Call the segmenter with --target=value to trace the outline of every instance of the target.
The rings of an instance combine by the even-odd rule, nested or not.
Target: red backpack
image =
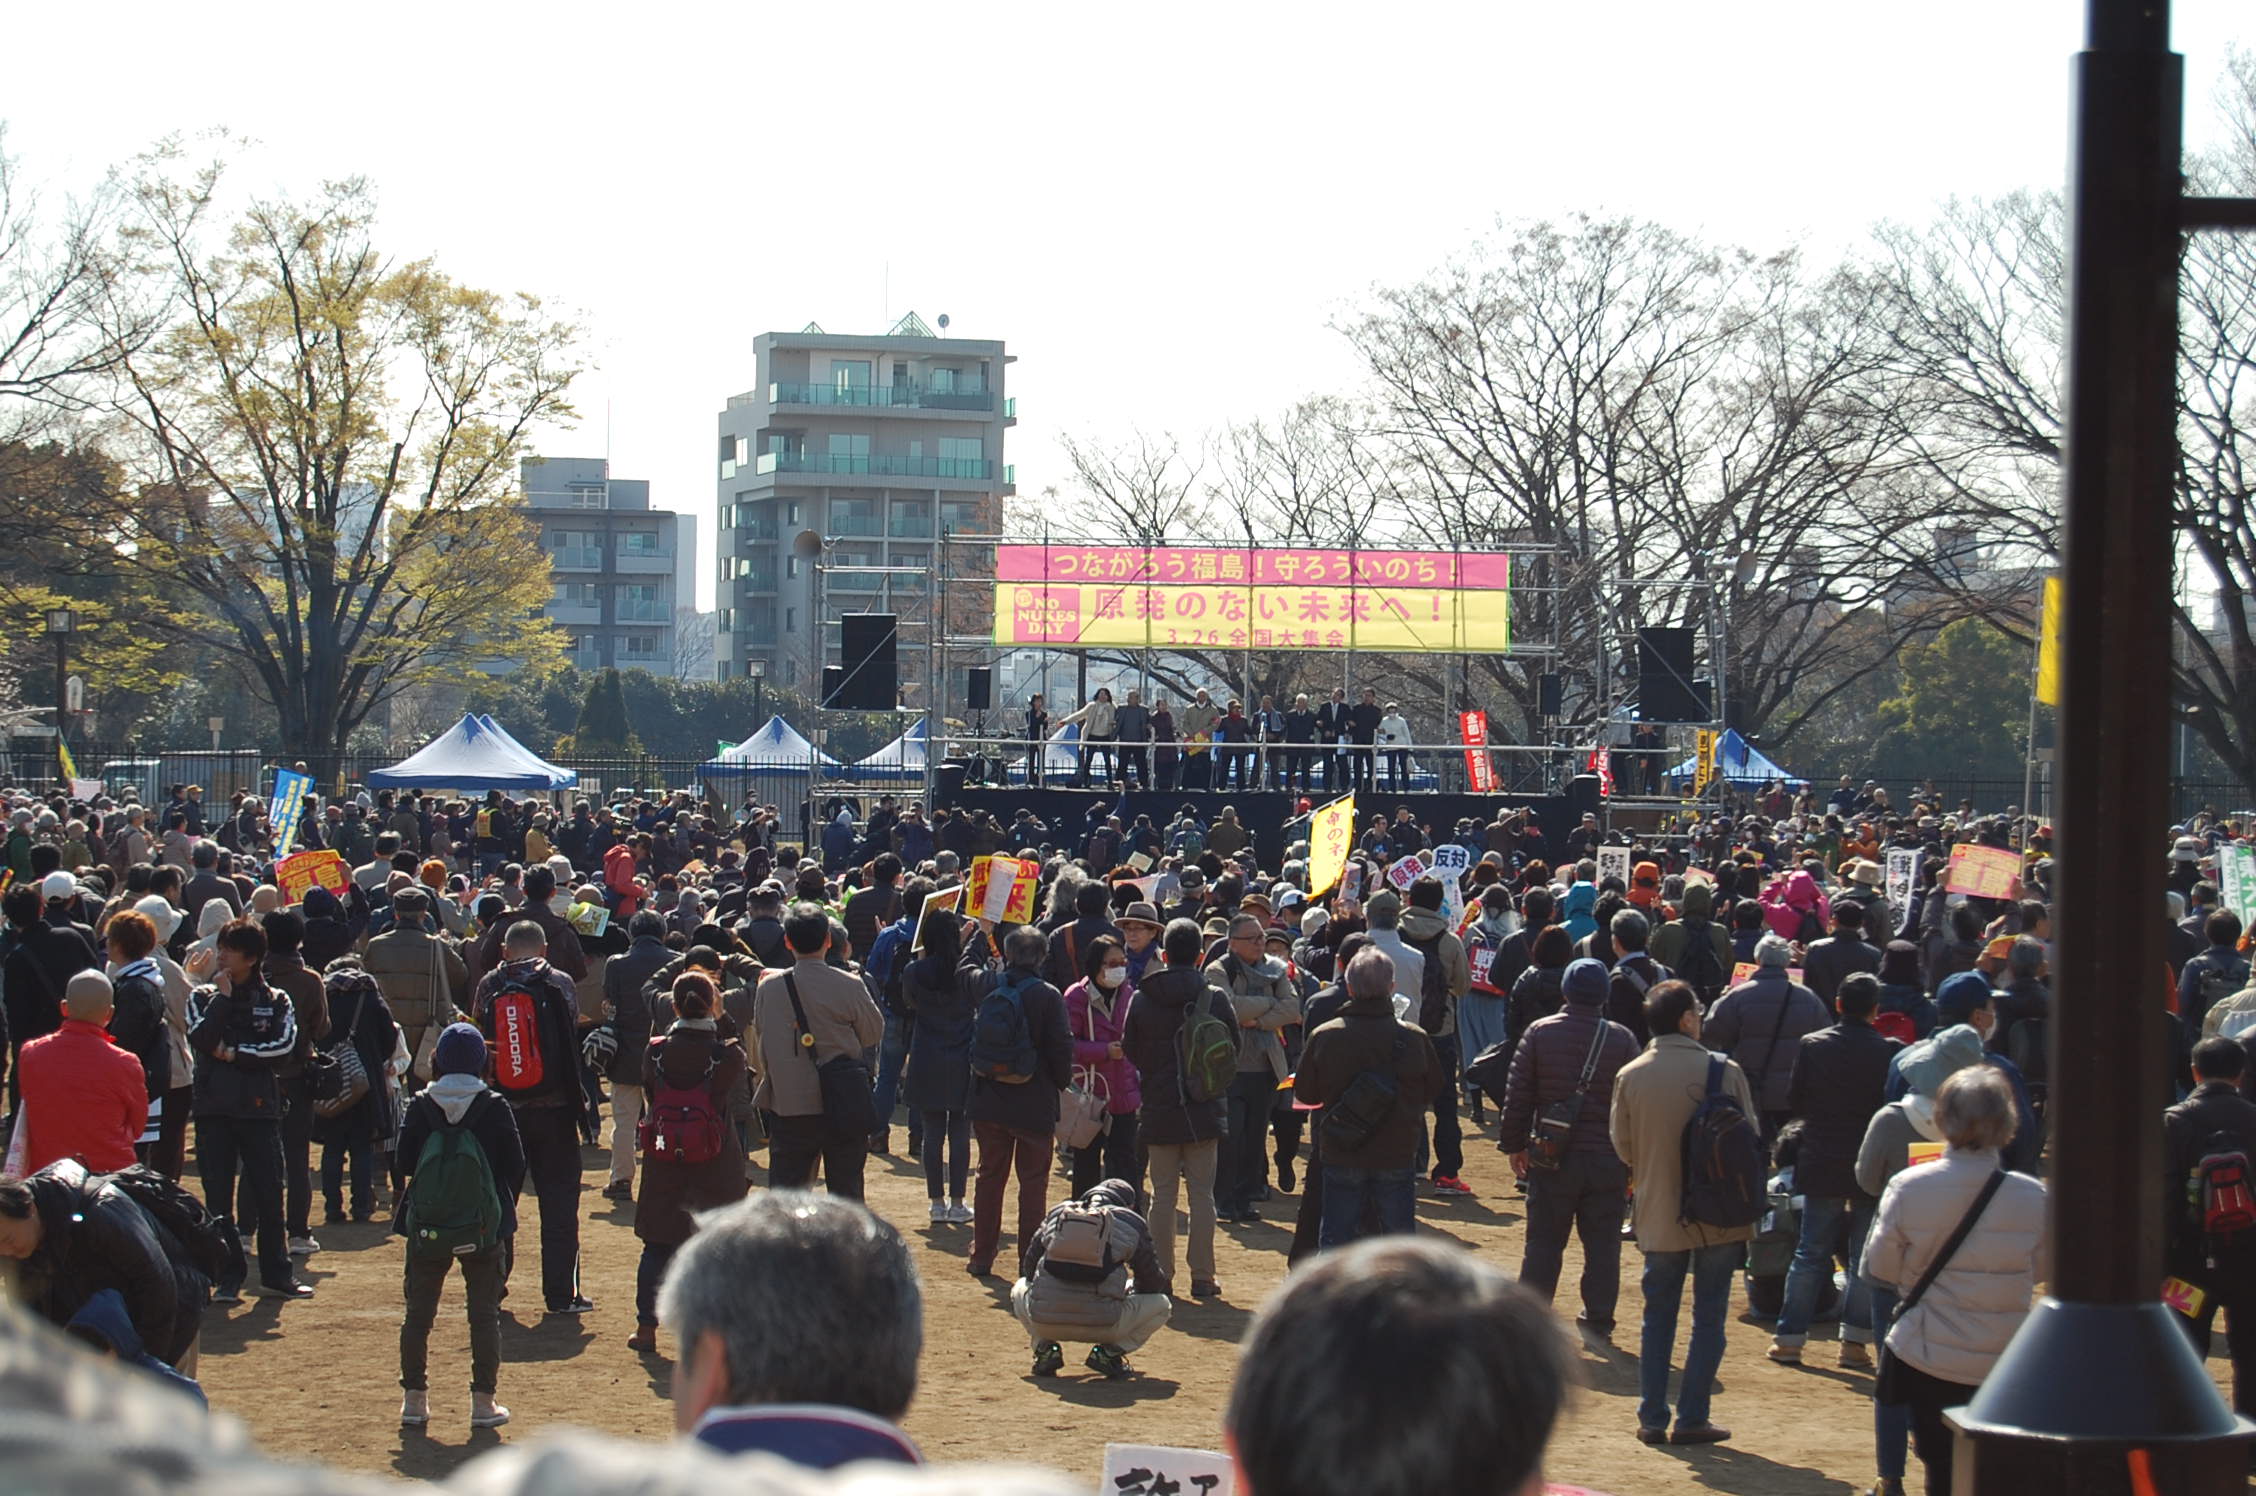
[[[1910,1015],[1899,1011],[1889,1011],[1876,1014],[1871,1024],[1881,1036],[1907,1045],[1917,1041],[1917,1034],[1915,1022]]]
[[[715,1057],[710,1054],[703,1074],[686,1087],[669,1081],[664,1066],[666,1039],[654,1041],[652,1062],[658,1080],[648,1113],[637,1127],[637,1143],[648,1161],[695,1165],[705,1163],[720,1155],[723,1139],[723,1122],[711,1096],[710,1084],[715,1068]]]
[[[504,1092],[521,1094],[539,1088],[545,1077],[537,993],[521,983],[513,982],[496,994],[491,1006],[493,1037],[492,1057],[495,1085]]]

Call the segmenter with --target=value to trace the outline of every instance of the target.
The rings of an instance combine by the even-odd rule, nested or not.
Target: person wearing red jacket
[[[637,881],[637,874],[652,856],[652,839],[646,832],[608,849],[603,858],[604,887],[614,902],[613,921],[629,920],[641,906],[645,892]]]
[[[116,1047],[107,1029],[114,1005],[110,980],[97,970],[73,975],[65,988],[61,1028],[24,1046],[19,1059],[20,1094],[24,1115],[26,1153],[22,1173],[29,1175],[60,1159],[77,1158],[90,1172],[105,1173],[129,1167],[136,1161],[135,1146],[146,1124],[148,1100],[142,1063],[133,1053]]]

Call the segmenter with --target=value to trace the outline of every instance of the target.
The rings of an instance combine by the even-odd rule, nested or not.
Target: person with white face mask
[[[1093,1142],[1075,1151],[1071,1188],[1078,1199],[1105,1179],[1123,1179],[1141,1193],[1142,1176],[1136,1143],[1141,1094],[1137,1070],[1124,1054],[1122,1036],[1134,992],[1127,954],[1121,940],[1106,934],[1091,941],[1082,953],[1083,977],[1063,993],[1073,1045],[1076,1081],[1106,1102],[1106,1130]]]

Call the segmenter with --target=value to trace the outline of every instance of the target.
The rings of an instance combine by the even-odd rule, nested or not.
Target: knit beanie
[[[469,1023],[455,1023],[444,1029],[435,1044],[432,1065],[434,1077],[455,1074],[481,1075],[484,1071],[487,1055],[486,1044],[480,1031]]]

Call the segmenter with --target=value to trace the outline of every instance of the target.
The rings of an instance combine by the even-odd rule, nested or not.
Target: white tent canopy
[[[898,737],[854,765],[850,773],[862,778],[924,778],[927,768],[927,720],[920,718]]]
[[[814,745],[779,715],[771,717],[756,733],[701,765],[701,773],[706,777],[758,774],[831,772],[844,766]]]
[[[490,717],[466,714],[457,724],[400,763],[368,773],[367,782],[372,788],[454,788],[468,791],[570,788],[578,783],[578,774],[546,763],[505,732]]]

